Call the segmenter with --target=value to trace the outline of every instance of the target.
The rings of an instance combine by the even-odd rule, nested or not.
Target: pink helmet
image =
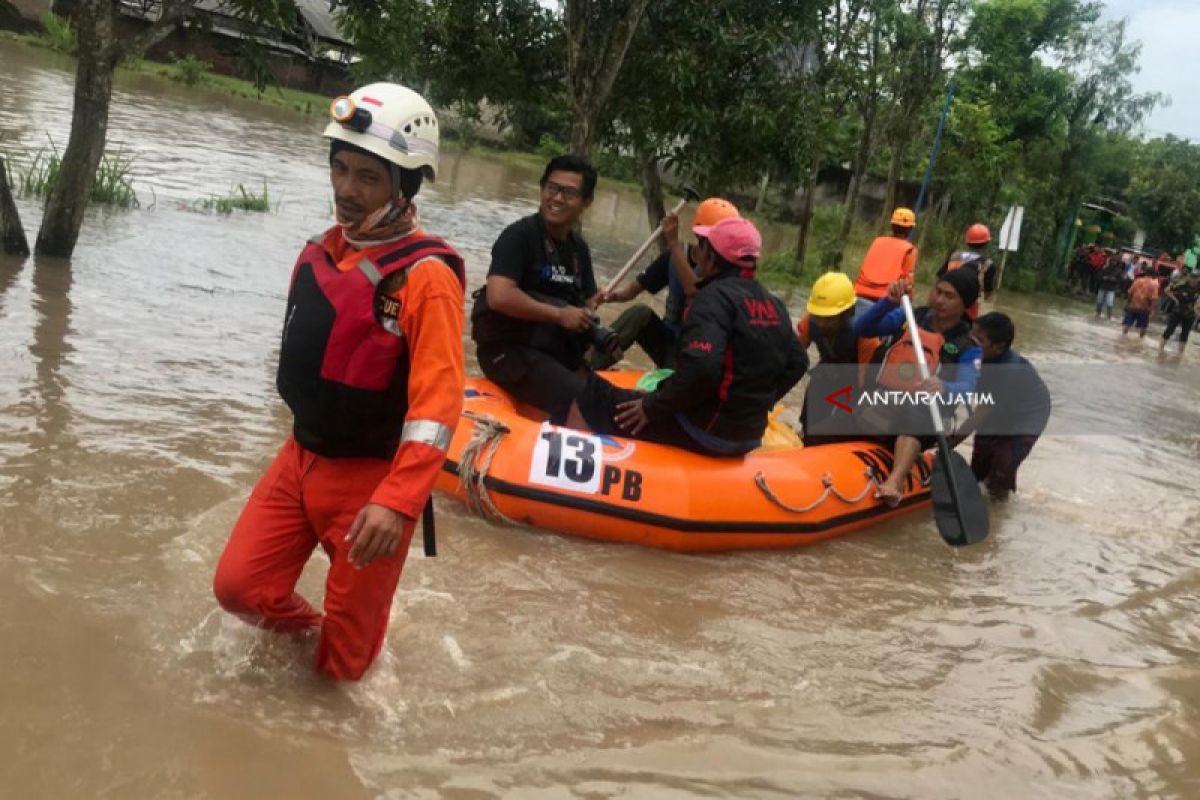
[[[694,228],[694,233],[698,236],[708,239],[711,246],[726,261],[747,268],[753,268],[761,254],[762,240],[759,232],[752,222],[742,217],[732,217],[721,220],[712,226],[702,226]]]

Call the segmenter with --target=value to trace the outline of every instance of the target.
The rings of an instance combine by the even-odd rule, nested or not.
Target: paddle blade
[[[949,450],[947,460],[939,453],[932,475],[931,488],[934,516],[940,535],[949,546],[961,546],[979,543],[985,539],[989,532],[989,518],[987,508],[977,481],[966,461],[956,452]],[[948,476],[944,464],[948,460],[951,472]]]

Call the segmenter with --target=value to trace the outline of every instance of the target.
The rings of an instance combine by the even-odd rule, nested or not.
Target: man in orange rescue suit
[[[331,679],[356,680],[362,676],[382,648],[391,605],[417,520],[426,504],[461,411],[465,375],[462,338],[464,273],[462,260],[447,243],[420,230],[414,198],[425,176],[433,180],[438,162],[438,120],[428,103],[414,91],[396,84],[376,83],[334,100],[324,136],[330,140],[330,174],[338,224],[307,243],[291,277],[276,384],[294,417],[293,431],[253,491],[232,532],[216,570],[213,589],[222,607],[249,622],[280,632],[319,631],[315,668]],[[297,579],[318,544],[330,559],[322,615],[294,590]]]
[[[889,285],[898,280],[906,280],[911,290],[919,249],[909,241],[916,219],[914,212],[907,208],[896,208],[892,214],[891,221],[892,235],[876,237],[865,255],[854,285],[857,298],[856,313],[859,317],[877,301],[887,296]]]
[[[991,240],[989,228],[980,223],[970,225],[965,234],[965,241],[969,249],[952,253],[936,274],[939,278],[953,270],[964,268],[972,272],[979,282],[982,299],[990,299],[995,289],[996,272],[992,260],[986,257],[985,251]],[[978,317],[981,305],[978,298],[966,311],[966,316],[973,321]]]

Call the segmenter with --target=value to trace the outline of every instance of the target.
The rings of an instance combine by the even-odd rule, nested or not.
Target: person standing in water
[[[286,307],[277,377],[278,390],[293,414],[293,431],[253,491],[233,530],[215,571],[214,592],[222,607],[250,623],[281,632],[317,631],[316,669],[333,680],[359,680],[382,649],[392,603],[418,517],[423,513],[461,411],[465,377],[463,346],[464,262],[447,243],[420,230],[414,198],[425,178],[433,179],[438,165],[438,120],[422,96],[401,85],[376,82],[334,101],[324,136],[330,140],[329,167],[338,224],[307,242],[294,268]],[[322,614],[294,589],[302,571],[318,544],[330,559]]]

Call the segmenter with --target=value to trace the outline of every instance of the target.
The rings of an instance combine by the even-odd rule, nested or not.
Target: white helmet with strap
[[[430,180],[435,179],[439,156],[439,129],[437,117],[429,103],[418,93],[402,85],[391,83],[373,83],[334,99],[329,107],[332,119],[323,132],[324,137],[349,143],[404,169],[419,170]]]

